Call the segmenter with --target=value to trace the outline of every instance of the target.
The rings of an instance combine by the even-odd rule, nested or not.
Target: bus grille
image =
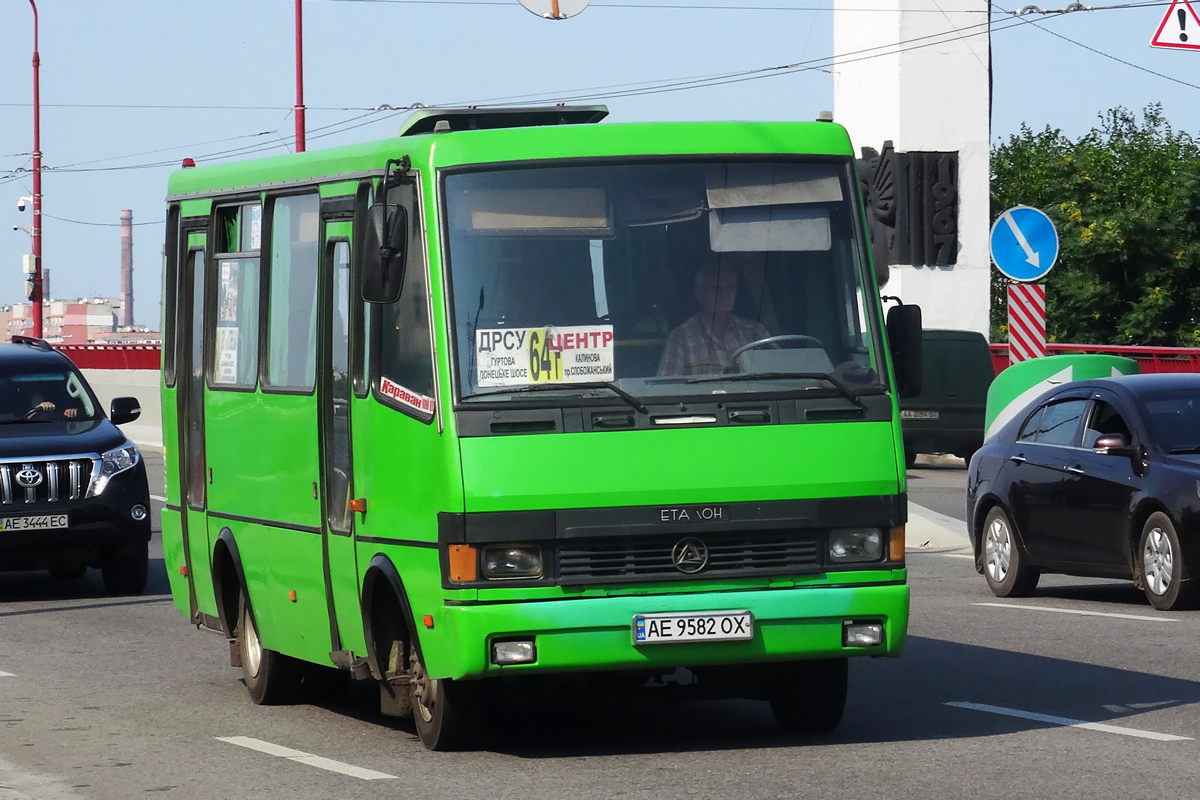
[[[697,573],[684,573],[675,567],[672,557],[673,548],[681,541],[679,536],[572,542],[561,544],[558,550],[558,581],[565,585],[585,583],[685,579],[703,579],[717,577],[789,574],[814,571],[821,566],[820,539],[815,531],[757,531],[753,532],[711,534],[697,536],[708,548],[708,564]]]
[[[94,465],[93,458],[77,458],[55,459],[30,459],[0,463],[0,505],[12,505],[42,503],[52,503],[83,498],[87,493]]]

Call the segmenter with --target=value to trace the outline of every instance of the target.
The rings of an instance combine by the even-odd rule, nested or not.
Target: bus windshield
[[[610,163],[454,173],[446,178],[446,212],[459,396],[465,401],[529,399],[529,386],[539,387],[538,402],[580,395],[580,384],[615,384],[624,394],[638,398],[691,397],[817,389],[879,389],[881,368],[874,330],[850,169],[846,160],[781,160]]]

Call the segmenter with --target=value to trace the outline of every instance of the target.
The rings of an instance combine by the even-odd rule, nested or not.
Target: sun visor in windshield
[[[455,229],[484,234],[505,233],[523,235],[586,235],[590,238],[609,238],[613,232],[606,194],[604,188],[574,187],[536,187],[532,188],[477,188],[464,191],[455,203],[448,205],[452,212],[451,224]]]
[[[709,208],[718,209],[839,202],[843,199],[842,188],[837,166],[822,164],[728,164],[706,170],[707,199]]]
[[[710,247],[715,252],[773,252],[828,251],[831,247],[831,228],[829,211],[825,209],[794,206],[763,206],[718,209],[710,212],[709,223]]]

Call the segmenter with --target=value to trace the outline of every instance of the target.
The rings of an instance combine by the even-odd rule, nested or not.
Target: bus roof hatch
[[[435,126],[444,121],[446,125],[437,129],[443,130],[448,126],[451,131],[597,123],[608,116],[609,111],[605,105],[587,106],[520,107],[423,109],[416,111],[405,120],[399,132],[401,137],[435,132]]]

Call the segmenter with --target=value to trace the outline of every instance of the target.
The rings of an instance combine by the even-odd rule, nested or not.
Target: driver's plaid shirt
[[[733,354],[738,348],[771,335],[761,323],[753,322],[731,315],[724,335],[717,336],[700,314],[696,314],[680,325],[669,334],[657,371],[658,376],[694,375],[719,373],[731,365]]]

